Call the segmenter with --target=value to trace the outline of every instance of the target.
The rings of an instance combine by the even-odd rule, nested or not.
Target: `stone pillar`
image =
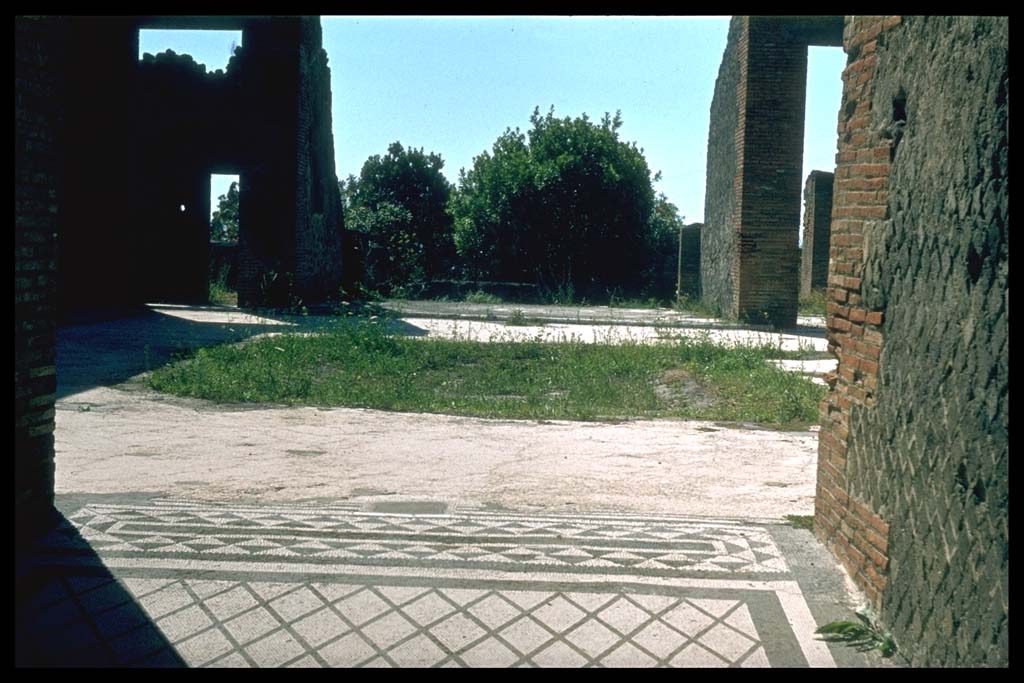
[[[738,149],[741,186],[738,221],[736,225],[737,255],[731,268],[734,283],[732,309],[737,318],[782,327],[795,326],[798,302],[799,255],[797,242],[799,222],[807,63],[807,45],[798,35],[786,30],[785,19],[750,17],[741,44],[741,86],[738,97],[739,129],[743,134]]]
[[[827,284],[828,273],[830,234],[834,174],[822,171],[814,170],[807,176],[804,189],[804,199],[805,205],[803,243],[801,251],[801,295],[808,295],[814,289],[824,289]]]
[[[704,230],[702,234],[702,287],[706,301],[730,318],[785,327],[795,325],[798,299],[800,259],[798,243],[808,44],[839,44],[842,21],[836,17],[735,17],[732,22],[712,105],[708,150],[708,176]]]

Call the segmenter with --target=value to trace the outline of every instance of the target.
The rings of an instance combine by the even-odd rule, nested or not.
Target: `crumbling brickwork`
[[[831,217],[834,173],[815,170],[809,174],[804,186],[804,228],[801,252],[801,295],[811,294],[812,289],[823,289],[827,286]]]
[[[823,407],[815,527],[872,600],[902,650],[916,666],[1008,665],[1008,19],[988,17],[858,17],[847,20],[845,46],[848,56],[840,116],[828,298],[829,342],[840,363]]]
[[[835,45],[840,41],[841,21],[835,17],[735,17],[732,22],[712,105],[708,150],[708,177],[704,232],[702,236],[702,283],[705,300],[720,309],[726,316],[784,327],[796,324],[799,283],[800,256],[798,246],[802,156],[808,44]]]
[[[61,118],[64,84],[60,70],[64,34],[60,22],[40,17],[17,17],[15,24],[15,205],[15,386],[14,409],[15,431],[15,497],[16,529],[19,540],[28,537],[47,517],[53,501],[54,411],[56,383],[55,334],[56,304],[56,241],[59,217]]]

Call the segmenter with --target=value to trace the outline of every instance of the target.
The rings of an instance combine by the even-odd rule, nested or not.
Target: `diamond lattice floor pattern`
[[[404,514],[364,511],[353,505],[327,508],[225,506],[164,501],[139,505],[87,504],[47,537],[36,559],[34,593],[19,603],[16,634],[19,664],[233,667],[623,667],[834,666],[827,647],[813,638],[815,622],[768,527],[749,523],[672,517],[529,515],[462,509],[446,514]],[[61,661],[51,661],[58,642]]]

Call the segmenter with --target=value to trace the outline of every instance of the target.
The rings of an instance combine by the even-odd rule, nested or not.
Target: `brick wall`
[[[807,62],[807,44],[799,33],[789,29],[784,18],[749,17],[740,44],[741,86],[738,96],[739,127],[744,137],[737,144],[742,184],[736,224],[738,257],[732,262],[733,296],[732,310],[736,317],[785,327],[795,325],[799,284],[799,262],[798,239]]]
[[[796,324],[800,263],[798,244],[802,156],[808,44],[834,44],[838,39],[838,23],[834,17],[735,17],[732,22],[712,104],[709,134],[705,226],[702,236],[701,279],[704,299],[730,317],[787,327]]]
[[[55,346],[56,292],[56,242],[59,215],[61,118],[64,83],[59,74],[64,33],[61,22],[41,17],[17,17],[15,24],[15,196],[16,209],[15,222],[15,504],[17,541],[26,540],[48,520],[53,501],[54,409],[56,387]]]
[[[840,365],[822,409],[815,529],[866,593],[914,665],[1004,665],[1008,663],[1008,20],[997,18],[854,17],[847,20],[845,42],[848,57],[841,110],[832,222],[831,269],[828,282],[828,336]]]
[[[800,294],[807,295],[814,289],[824,289],[827,285],[829,257],[831,214],[832,210],[834,173],[815,170],[811,172],[806,179],[804,190],[804,229],[801,253],[801,281]]]

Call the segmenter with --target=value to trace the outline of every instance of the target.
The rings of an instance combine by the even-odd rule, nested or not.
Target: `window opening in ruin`
[[[240,229],[239,212],[241,179],[238,174],[210,174],[210,202],[209,297],[211,303],[218,304],[237,305],[237,266],[239,246],[238,242]]]
[[[168,50],[191,56],[196,63],[203,65],[210,71],[225,70],[236,49],[242,46],[242,31],[206,30],[181,30],[145,29],[139,31],[139,61],[147,53],[155,56]]]
[[[808,46],[807,95],[805,110],[802,179],[802,183],[813,170],[834,172],[838,141],[837,129],[839,112],[842,101],[842,72],[846,64],[846,55],[841,47]],[[804,226],[804,213],[806,206],[802,202],[800,226]],[[802,248],[803,232],[801,228],[798,240]]]

